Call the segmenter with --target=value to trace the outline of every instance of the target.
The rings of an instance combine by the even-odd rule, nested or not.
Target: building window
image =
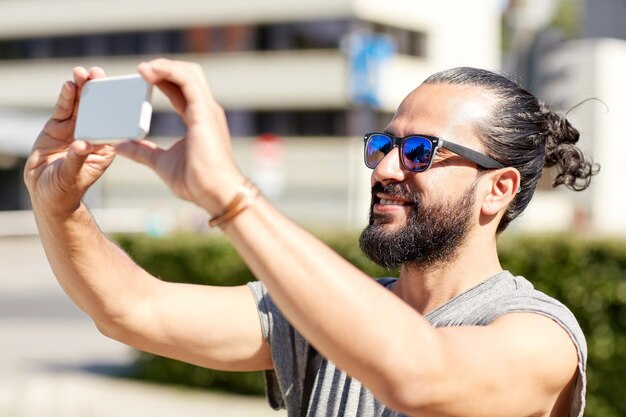
[[[410,30],[379,24],[372,24],[370,29],[374,32],[380,34],[385,34],[391,37],[395,42],[398,54],[420,57],[426,57],[427,54],[426,47],[427,34],[423,32]]]
[[[345,19],[329,19],[327,20],[249,25],[232,25],[153,31],[135,31],[77,35],[25,38],[0,41],[0,60],[50,58],[61,58],[91,56],[111,56],[192,53],[205,54],[223,52],[327,49],[340,50],[342,41],[352,30],[363,29],[391,36],[397,45],[397,53],[422,57],[426,55],[426,34],[395,27],[361,21],[352,21]]]
[[[235,137],[252,137],[270,133],[285,137],[314,136],[347,136],[354,133],[349,131],[349,117],[351,110],[327,110],[265,111],[243,110],[227,110],[226,115],[231,135]],[[178,115],[173,112],[154,112],[150,132],[150,137],[176,137],[185,135],[185,127]],[[373,111],[369,117],[373,118],[372,125],[379,129],[387,125],[392,117],[391,113]]]

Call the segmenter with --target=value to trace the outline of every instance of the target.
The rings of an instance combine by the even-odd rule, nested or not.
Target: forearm
[[[51,267],[60,284],[76,305],[92,317],[98,325],[105,325],[120,319],[123,315],[126,307],[135,300],[141,300],[143,294],[151,289],[151,277],[142,270],[120,249],[103,235],[85,206],[81,204],[72,214],[65,216],[53,215],[50,211],[34,202],[33,206],[41,240]]]
[[[397,366],[392,361],[413,356],[412,348],[424,354],[420,372],[429,372],[429,366],[423,364],[435,364],[433,347],[437,343],[435,330],[412,309],[315,238],[280,214],[261,198],[253,208],[243,213],[223,229],[259,279],[265,283],[273,299],[290,322],[323,354],[352,376],[358,379],[381,397],[390,386],[395,386],[394,379],[409,375],[413,369],[404,367],[405,374],[399,375]]]

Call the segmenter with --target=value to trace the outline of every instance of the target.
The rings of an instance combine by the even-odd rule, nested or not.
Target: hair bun
[[[599,166],[586,159],[583,153],[577,145],[580,135],[579,131],[571,125],[568,120],[549,109],[543,102],[540,107],[546,124],[545,135],[545,167],[558,166],[558,172],[553,182],[553,187],[564,184],[569,188],[579,191],[588,187],[592,175],[596,174],[599,170]]]

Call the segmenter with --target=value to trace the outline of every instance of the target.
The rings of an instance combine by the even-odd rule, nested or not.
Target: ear
[[[505,210],[517,194],[520,184],[520,174],[518,170],[510,167],[487,172],[484,176],[485,184],[485,193],[482,201],[481,210],[482,214],[489,216],[493,216]]]

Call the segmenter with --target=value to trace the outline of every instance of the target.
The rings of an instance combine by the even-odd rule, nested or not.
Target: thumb
[[[74,141],[69,148],[67,155],[60,169],[61,176],[68,179],[77,177],[80,171],[91,151],[92,146],[88,143],[83,141]]]
[[[128,158],[145,165],[153,169],[156,167],[158,159],[164,151],[151,141],[145,140],[133,140],[120,143],[121,144],[116,145],[115,149],[117,153]]]

